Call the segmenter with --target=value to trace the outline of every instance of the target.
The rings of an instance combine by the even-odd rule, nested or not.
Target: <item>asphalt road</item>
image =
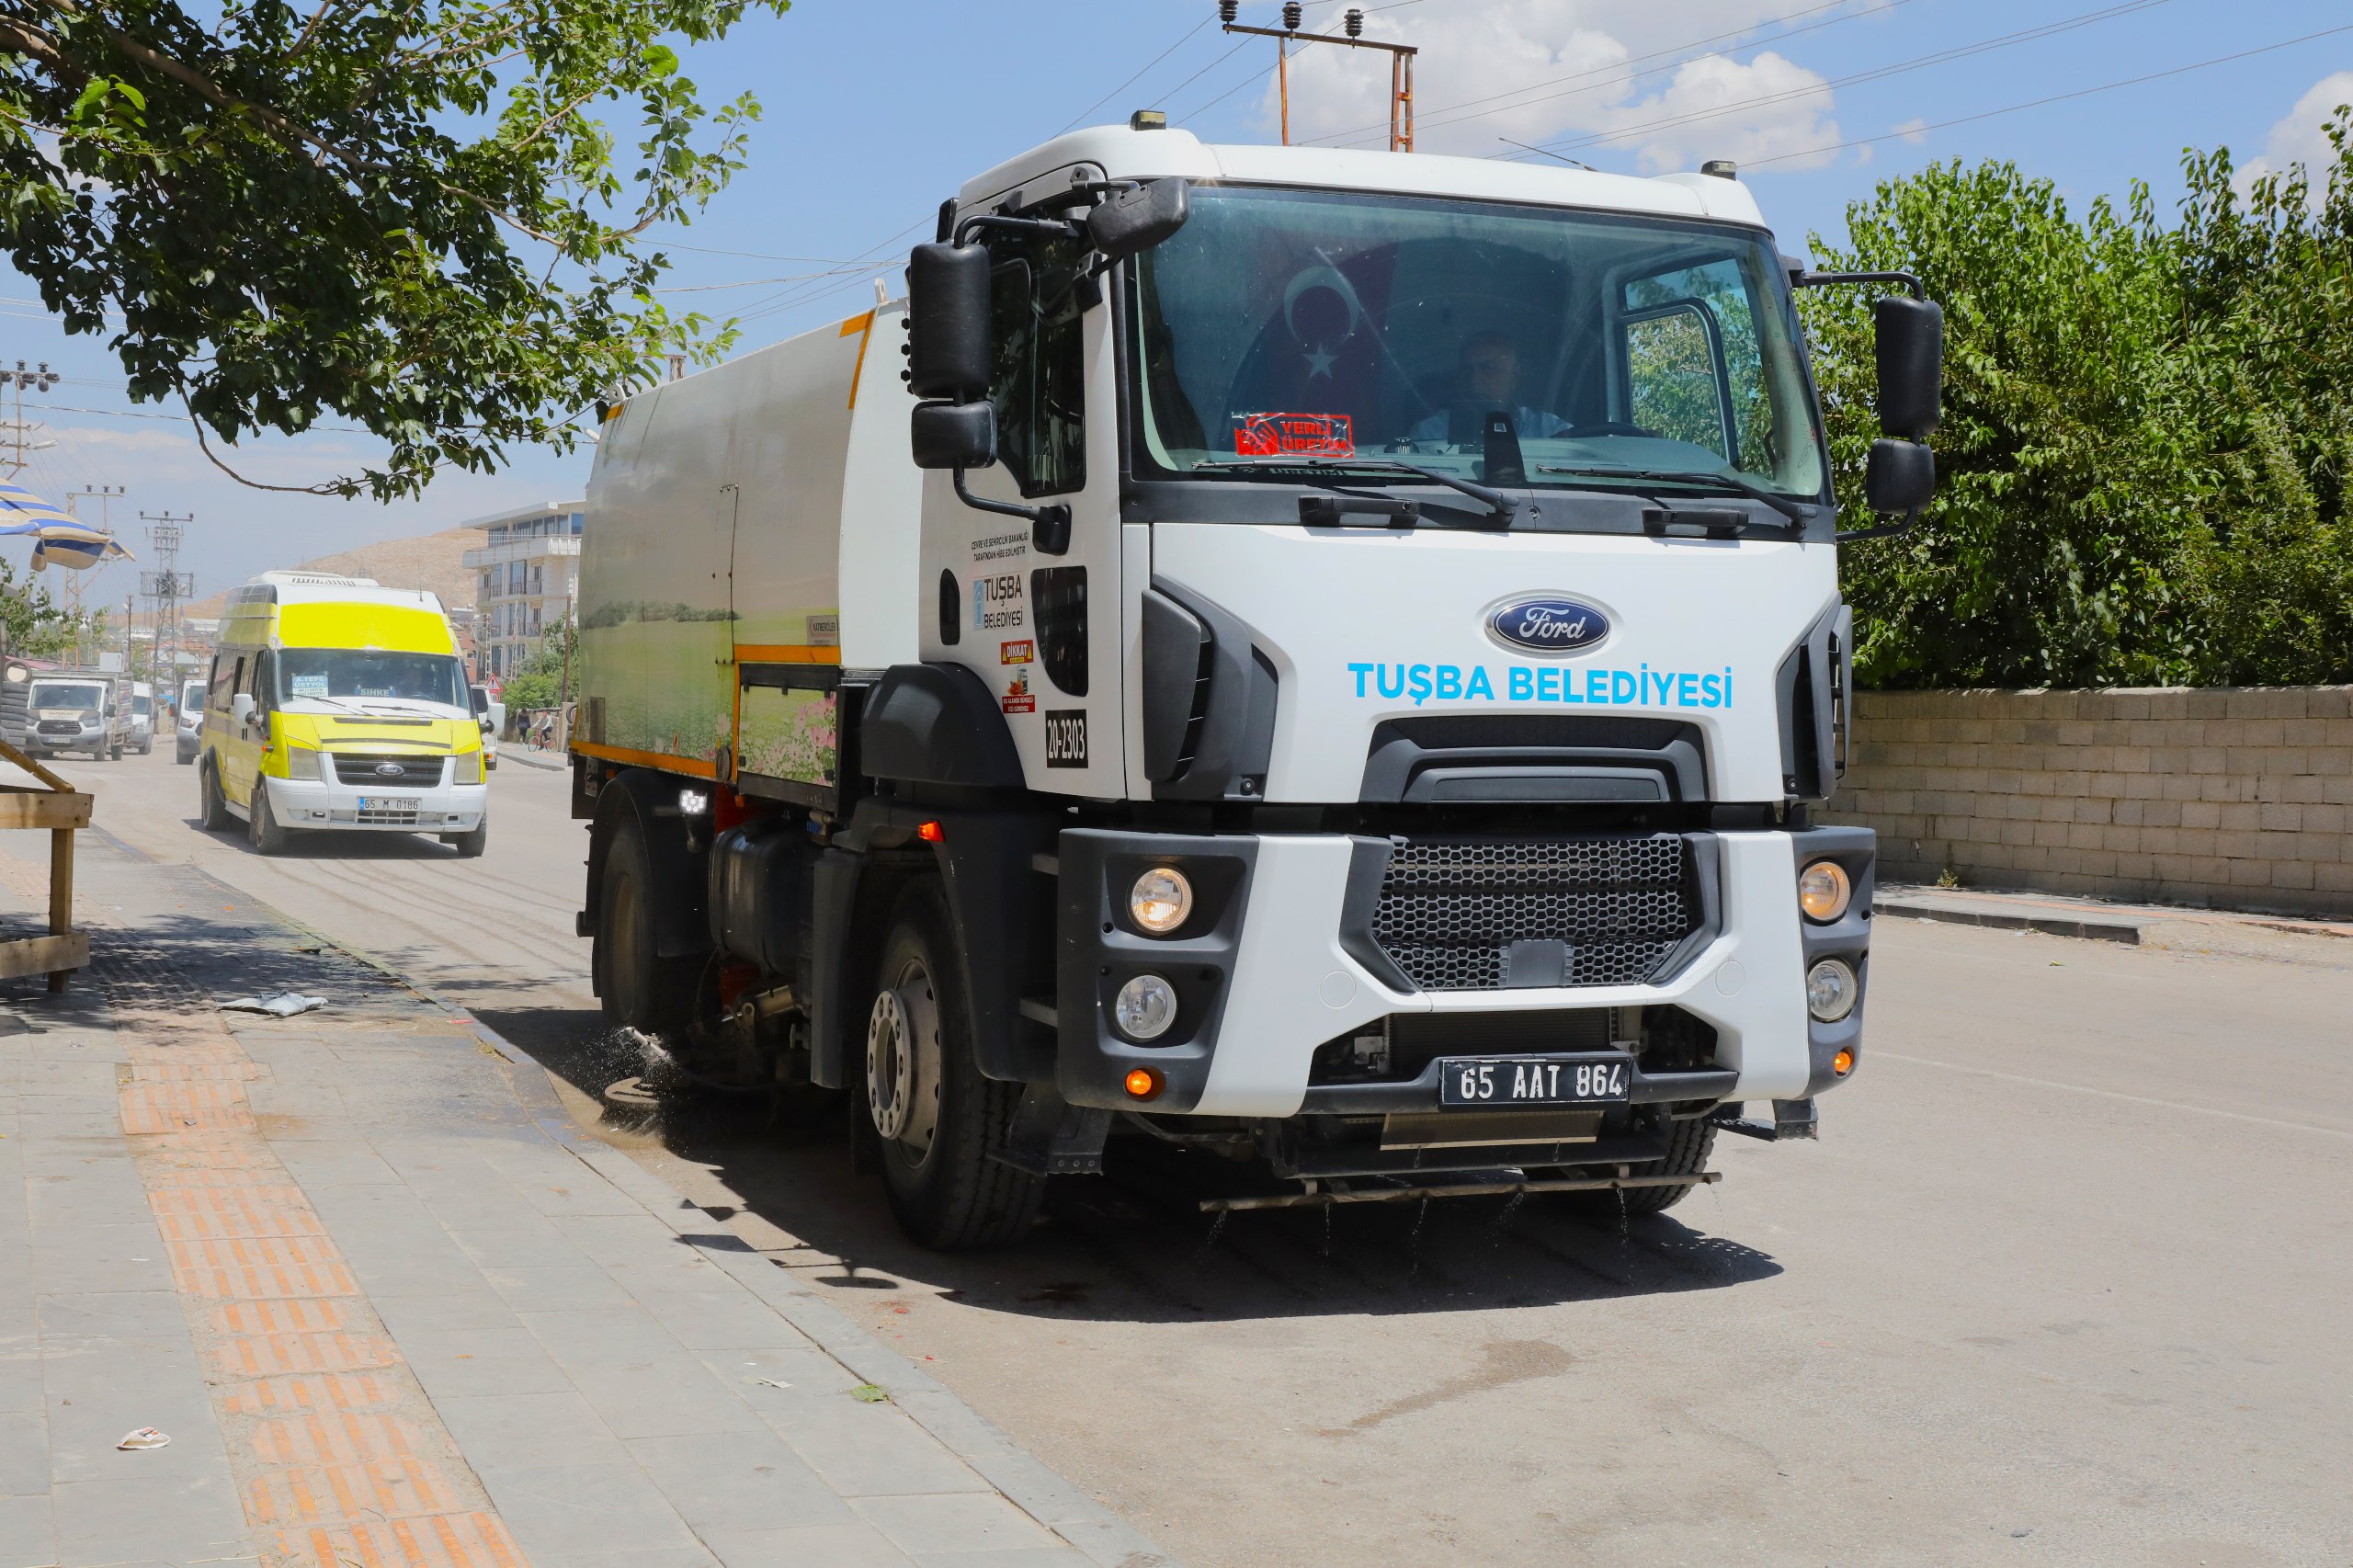
[[[1200,1568],[1271,1564],[2347,1564],[2353,1555],[2353,943],[2281,938],[2247,952],[2160,950],[1890,920],[1879,931],[1863,1071],[1825,1102],[1819,1144],[1721,1143],[1722,1184],[1625,1232],[1546,1202],[1240,1217],[1212,1233],[1181,1174],[1138,1163],[1063,1188],[1026,1248],[986,1259],[938,1259],[904,1245],[835,1127],[753,1102],[679,1102],[654,1124],[604,1130],[786,1266],[798,1267],[1046,1460]],[[471,863],[426,838],[329,839],[271,861],[194,828],[195,774],[157,756],[63,769],[98,794],[97,824],[149,854],[199,866],[469,1005],[549,1066],[579,1115],[595,1120],[595,1090],[643,1066],[632,1043],[602,1031],[585,985],[586,945],[572,936],[584,848],[563,775],[508,767],[495,775],[490,853]]]

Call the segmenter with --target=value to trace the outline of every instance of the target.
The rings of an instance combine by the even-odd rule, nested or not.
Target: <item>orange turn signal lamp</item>
[[[1833,1060],[1834,1072],[1841,1079],[1851,1072],[1855,1063],[1855,1058],[1851,1050],[1842,1049],[1836,1053]]]
[[[1149,1100],[1159,1096],[1165,1087],[1165,1079],[1158,1071],[1146,1067],[1138,1067],[1131,1070],[1125,1076],[1124,1085],[1127,1093],[1133,1098],[1140,1100]]]
[[[944,829],[940,822],[934,820],[922,823],[916,830],[916,835],[922,842],[937,844],[944,840]]]

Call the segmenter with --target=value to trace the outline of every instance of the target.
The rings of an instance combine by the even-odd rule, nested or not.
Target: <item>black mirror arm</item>
[[[1792,270],[1789,276],[1792,288],[1810,288],[1879,283],[1904,285],[1915,299],[1926,300],[1925,285],[1915,274],[1904,271],[1822,272]]]
[[[1072,519],[1069,506],[1060,503],[1036,507],[996,501],[973,494],[966,484],[966,469],[961,466],[952,471],[954,493],[964,505],[975,510],[1021,518],[1032,524],[1032,545],[1040,554],[1066,555],[1070,542]]]
[[[1921,508],[1914,508],[1904,515],[1899,521],[1878,524],[1862,529],[1836,533],[1833,542],[1840,544],[1869,540],[1899,538],[1908,534],[1915,527],[1921,514]]]
[[[1074,221],[1015,218],[981,214],[966,218],[956,227],[954,244],[961,247],[972,243],[972,235],[977,231],[986,230],[1058,238],[1083,240],[1086,237],[1083,226]]]

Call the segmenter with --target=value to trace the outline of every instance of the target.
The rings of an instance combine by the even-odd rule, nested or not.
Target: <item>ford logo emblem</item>
[[[404,777],[405,771],[404,767],[398,762],[385,761],[376,765],[373,771],[377,777],[389,778]]]
[[[1485,625],[1489,637],[1507,648],[1543,655],[1568,656],[1588,653],[1605,641],[1611,631],[1610,621],[1601,609],[1582,600],[1552,593],[1515,597],[1494,607],[1486,613]]]

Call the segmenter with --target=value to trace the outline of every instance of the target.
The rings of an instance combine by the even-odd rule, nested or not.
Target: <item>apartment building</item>
[[[463,525],[485,533],[485,544],[464,552],[462,564],[476,573],[477,594],[473,666],[477,679],[500,681],[538,648],[542,635],[562,620],[577,598],[579,548],[585,517],[584,501],[549,501],[490,515]]]

